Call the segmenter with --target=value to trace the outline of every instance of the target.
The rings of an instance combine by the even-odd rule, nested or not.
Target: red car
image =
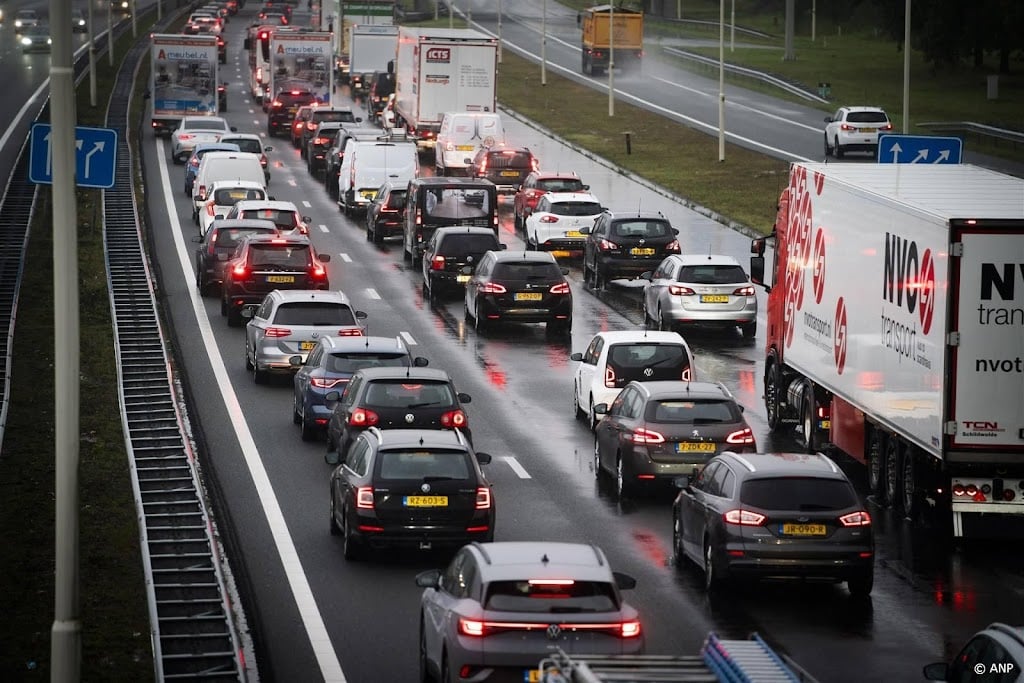
[[[575,173],[552,173],[540,171],[534,171],[525,178],[520,188],[514,196],[514,213],[515,227],[522,230],[525,226],[525,219],[534,211],[541,196],[548,192],[580,192],[589,190],[589,185],[584,185]]]

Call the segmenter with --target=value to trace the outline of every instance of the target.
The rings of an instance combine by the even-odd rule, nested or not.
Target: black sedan
[[[480,261],[466,285],[465,302],[466,317],[473,319],[478,332],[501,320],[532,323],[545,322],[549,332],[567,334],[571,332],[573,309],[573,302],[566,269],[560,268],[553,256],[548,252],[489,251]]]
[[[637,491],[642,486],[688,474],[722,451],[756,452],[756,444],[752,431],[743,416],[743,410],[722,383],[670,381],[633,381],[624,388],[610,405],[601,403],[594,406],[594,413],[605,416],[595,427],[594,472],[600,478],[605,471],[613,476],[617,495],[621,498]]]

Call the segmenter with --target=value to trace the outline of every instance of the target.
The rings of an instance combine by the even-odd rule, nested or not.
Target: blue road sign
[[[960,164],[962,155],[962,139],[955,137],[885,134],[879,136],[879,141],[877,159],[878,163],[890,164],[894,163],[903,164],[907,163],[926,164]]]
[[[108,189],[114,186],[117,141],[117,131],[113,129],[86,127],[75,127],[76,162],[76,186]],[[39,184],[52,184],[53,180],[52,168],[51,124],[33,124],[30,137],[30,157],[29,178],[31,182]]]

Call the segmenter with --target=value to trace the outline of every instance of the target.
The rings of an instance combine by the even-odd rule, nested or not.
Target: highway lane
[[[496,486],[498,539],[569,539],[599,543],[617,568],[639,577],[638,589],[628,595],[643,615],[651,652],[695,652],[708,629],[739,637],[758,629],[825,681],[915,680],[921,664],[942,657],[987,621],[1021,614],[1021,558],[1016,550],[948,558],[908,543],[906,527],[879,510],[880,552],[875,595],[868,606],[850,601],[842,587],[761,586],[741,589],[725,600],[707,601],[696,570],[675,571],[669,554],[671,493],[619,504],[597,483],[590,468],[592,438],[584,426],[571,419],[571,350],[580,350],[597,329],[633,329],[641,320],[634,298],[616,288],[598,298],[583,289],[577,267],[570,273],[577,309],[571,343],[552,341],[530,326],[506,326],[481,337],[464,325],[461,301],[448,299],[433,309],[421,296],[419,275],[403,263],[398,245],[371,246],[359,227],[341,215],[284,139],[274,139],[272,194],[294,201],[313,217],[312,237],[319,250],[331,253],[330,276],[368,316],[371,334],[403,335],[415,342],[412,350],[451,372],[460,388],[475,397],[467,409],[478,447],[496,456],[486,471]],[[190,268],[195,228],[179,188],[182,168],[168,163],[165,143],[147,139],[144,150],[154,260],[189,399],[189,417],[223,535],[228,538],[256,637],[262,676],[270,680],[316,680],[337,661],[349,681],[405,681],[414,679],[418,594],[412,579],[418,570],[444,563],[442,553],[408,558],[389,553],[366,563],[346,563],[327,529],[327,466],[322,463],[324,445],[303,443],[290,419],[291,395],[287,381],[257,387],[244,369],[242,331],[227,328],[216,300],[197,297]],[[749,241],[649,189],[555,144],[533,129],[509,119],[510,138],[534,148],[544,167],[575,168],[607,205],[661,208],[679,228],[687,249],[720,251],[744,260]],[[795,448],[798,443],[768,436],[760,398],[760,345],[721,335],[690,335],[701,376],[723,380],[739,397],[763,448]],[[227,75],[233,98],[228,117],[242,132],[265,132],[263,112],[243,101],[245,57],[237,33],[246,21],[232,21]],[[505,203],[501,237],[512,249],[521,247]]]

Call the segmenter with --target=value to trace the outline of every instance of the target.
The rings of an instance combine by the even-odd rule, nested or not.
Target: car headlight
[[[78,25],[83,27],[86,25],[86,21],[84,19],[80,19],[78,23]]]
[[[21,40],[22,45],[27,46],[31,46],[32,42],[31,38],[27,37],[23,37]]]
[[[16,28],[21,28],[23,25],[21,20],[16,20],[15,25]]]

